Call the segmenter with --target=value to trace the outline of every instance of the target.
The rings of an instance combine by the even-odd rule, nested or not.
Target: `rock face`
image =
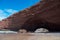
[[[18,31],[20,29],[27,29],[25,30],[33,32],[37,29],[40,28],[45,28],[49,30],[50,31],[60,31],[60,1],[58,0],[43,0],[41,1],[37,4],[31,7],[17,13],[16,13],[13,15],[5,19],[0,22],[0,27],[3,27],[0,29],[4,28],[5,29],[9,29],[14,31]]]

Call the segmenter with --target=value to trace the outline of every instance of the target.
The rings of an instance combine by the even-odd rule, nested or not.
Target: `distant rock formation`
[[[35,5],[31,7],[17,13],[16,13],[9,17],[5,19],[0,22],[0,29],[4,28],[5,29],[13,30],[14,31],[18,31],[20,29],[26,29],[28,31],[34,32],[36,29],[41,28],[45,28],[49,30],[50,31],[60,31],[60,1],[58,0],[43,0],[41,1]]]

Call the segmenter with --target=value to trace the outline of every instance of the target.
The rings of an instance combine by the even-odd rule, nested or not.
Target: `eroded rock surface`
[[[12,31],[17,31],[21,29],[26,29],[28,31],[34,32],[36,29],[41,28],[45,28],[49,30],[50,31],[60,31],[60,1],[58,0],[43,0],[41,1],[35,5],[31,7],[17,13],[16,13],[9,17],[5,19],[0,22],[0,29],[4,28],[5,29],[14,30]]]

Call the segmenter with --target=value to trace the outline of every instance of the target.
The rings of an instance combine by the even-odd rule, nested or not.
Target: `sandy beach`
[[[11,34],[0,34],[0,40],[60,40],[60,33],[19,33],[13,34],[15,33]]]

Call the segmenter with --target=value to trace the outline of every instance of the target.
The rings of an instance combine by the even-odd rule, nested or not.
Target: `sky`
[[[0,22],[3,18],[4,19],[14,14],[15,13],[25,9],[26,8],[28,8],[34,5],[41,0],[0,0]]]
[[[28,8],[34,5],[40,1],[41,0],[0,0],[0,22],[3,18],[4,19],[14,14],[15,13],[25,9],[26,8]]]

